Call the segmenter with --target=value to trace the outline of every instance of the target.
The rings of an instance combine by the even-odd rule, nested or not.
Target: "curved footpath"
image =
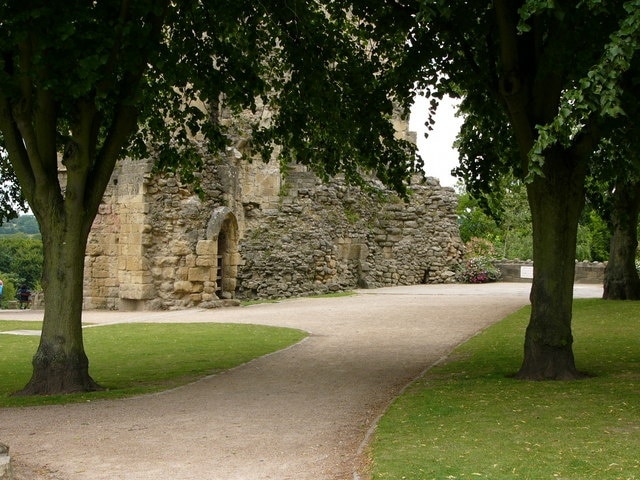
[[[260,358],[232,370],[164,393],[119,400],[60,406],[0,409],[0,441],[9,445],[16,480],[237,480],[333,480],[366,478],[366,460],[363,449],[378,418],[406,385],[468,338],[528,302],[529,284],[500,283],[481,285],[427,285],[363,290],[350,297],[298,299],[238,308],[160,312],[123,312],[85,311],[84,321],[99,323],[140,322],[230,322],[263,324],[302,328],[311,334],[306,340],[287,349]],[[42,311],[1,311],[0,318],[41,320]],[[601,286],[576,285],[576,296],[601,296]]]

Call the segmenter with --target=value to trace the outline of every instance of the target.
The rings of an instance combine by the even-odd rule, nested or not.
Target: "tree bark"
[[[523,363],[515,378],[537,380],[565,380],[581,378],[586,376],[576,369],[572,347],[573,341],[571,328],[577,230],[578,220],[584,204],[584,188],[588,159],[596,142],[597,132],[588,125],[573,139],[570,147],[556,146],[545,151],[541,174],[537,174],[527,188],[528,199],[532,215],[534,276],[531,292],[531,318],[525,334]],[[566,69],[553,59],[553,48],[547,49],[544,38],[553,38],[548,45],[561,40],[564,25],[560,21],[537,22],[533,18],[531,31],[523,34],[517,26],[522,1],[495,0],[493,4],[495,8],[500,48],[499,93],[506,107],[520,155],[520,166],[525,177],[530,169],[529,154],[539,133],[536,126],[549,124],[557,115],[566,79]]]
[[[637,232],[638,217],[640,208],[640,181],[619,181],[616,185],[613,197],[611,216],[612,226],[612,237],[610,245],[610,257],[605,270],[603,298],[611,300],[640,300],[640,278],[635,266],[635,257],[638,245]]]
[[[576,369],[572,347],[573,341],[571,326],[577,231],[578,221],[584,201],[585,160],[565,152],[556,152],[548,154],[543,169],[545,177],[537,177],[528,187],[528,196],[532,214],[533,236],[534,277],[530,297],[532,310],[525,337],[523,364],[514,378],[534,380],[570,380],[586,376]]]
[[[57,228],[47,227],[48,223],[44,221],[42,229],[44,257],[43,281],[45,304],[43,327],[39,346],[32,360],[33,374],[25,388],[13,395],[47,395],[101,390],[101,387],[89,376],[89,362],[84,349],[81,321],[82,317],[84,257],[87,235],[84,231],[82,213],[77,213],[75,222],[59,218],[60,223]],[[55,211],[52,207],[50,213]]]
[[[6,56],[11,65],[3,65],[9,89],[0,89],[0,130],[6,151],[23,193],[39,223],[43,239],[44,260],[43,279],[45,310],[41,340],[33,361],[33,375],[24,389],[17,393],[23,395],[44,395],[96,390],[101,387],[89,376],[89,363],[84,350],[81,321],[82,315],[84,258],[87,239],[101,200],[118,159],[132,134],[138,127],[138,110],[143,100],[143,79],[163,40],[164,28],[171,2],[163,0],[141,8],[131,8],[131,2],[122,2],[121,8],[113,11],[114,18],[103,18],[113,36],[103,45],[101,65],[86,66],[69,72],[69,91],[61,90],[56,81],[58,74],[49,68],[49,49],[51,39],[42,39],[38,28],[28,28],[14,40],[8,40]],[[83,47],[83,34],[73,35],[67,44]],[[60,160],[65,167],[64,180],[59,169]],[[137,46],[134,56],[129,55],[131,45]]]

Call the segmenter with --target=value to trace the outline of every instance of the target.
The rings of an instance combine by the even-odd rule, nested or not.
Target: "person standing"
[[[19,289],[16,295],[19,302],[19,309],[26,309],[29,307],[31,292],[26,284],[22,284]]]

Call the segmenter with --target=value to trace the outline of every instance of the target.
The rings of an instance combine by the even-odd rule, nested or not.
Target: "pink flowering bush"
[[[467,261],[459,267],[456,278],[459,282],[479,284],[498,281],[501,276],[500,270],[494,265],[493,260],[495,254],[495,250],[493,244],[489,240],[473,237],[465,244]]]
[[[499,280],[501,276],[501,272],[493,263],[491,259],[484,257],[478,257],[467,260],[458,273],[457,278],[460,282],[477,284],[482,283],[494,282]]]
[[[465,283],[480,283],[497,282],[500,278],[500,271],[493,263],[491,259],[483,257],[476,258],[472,258],[466,261],[462,268],[458,273],[458,280]]]

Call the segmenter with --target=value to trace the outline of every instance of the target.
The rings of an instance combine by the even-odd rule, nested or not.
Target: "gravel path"
[[[9,444],[16,480],[236,480],[326,480],[367,479],[364,446],[379,416],[406,385],[466,339],[528,302],[529,284],[498,284],[479,285],[431,285],[364,290],[351,297],[301,299],[237,308],[159,312],[84,312],[86,322],[232,322],[289,326],[309,331],[309,337],[297,345],[258,359],[234,369],[167,392],[121,400],[45,407],[0,409],[0,441]],[[40,319],[43,312],[3,311],[0,318]],[[577,296],[601,296],[601,287],[578,286]]]

